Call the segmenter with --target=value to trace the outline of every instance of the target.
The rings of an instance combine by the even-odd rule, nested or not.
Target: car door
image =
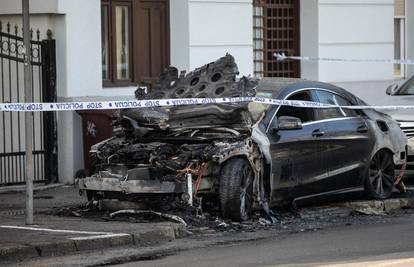
[[[329,140],[329,151],[326,163],[328,164],[329,180],[325,183],[326,190],[335,190],[359,186],[361,183],[361,177],[363,177],[366,164],[370,161],[370,157],[374,144],[374,138],[372,137],[364,117],[360,112],[350,109],[336,108],[318,109],[318,113],[319,119],[323,121],[327,130],[327,137]],[[342,106],[351,106],[352,104],[343,96],[331,91],[323,90],[314,90],[320,103]]]
[[[270,151],[272,163],[271,169],[272,173],[271,183],[272,193],[273,197],[281,196],[287,198],[293,198],[315,193],[321,188],[315,188],[311,185],[312,181],[327,178],[327,168],[325,156],[327,149],[327,145],[325,141],[325,136],[326,130],[321,122],[316,121],[316,110],[311,108],[292,107],[288,106],[283,106],[276,110],[275,120],[271,121],[270,129],[267,134],[270,142]],[[277,126],[277,119],[283,116],[287,116],[299,118],[302,122],[302,129],[272,131],[272,124]],[[315,99],[309,91],[301,91],[290,95],[286,100],[297,100],[314,101]]]

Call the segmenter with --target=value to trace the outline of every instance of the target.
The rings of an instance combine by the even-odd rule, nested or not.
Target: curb
[[[347,217],[355,213],[369,215],[383,215],[387,214],[403,209],[410,209],[414,208],[414,196],[407,196],[409,197],[393,198],[382,200],[362,200],[350,201],[339,203],[334,203],[315,207],[311,207],[305,208],[299,211],[300,218],[321,218],[333,216],[343,217]]]
[[[39,257],[59,256],[86,251],[103,249],[126,246],[136,246],[141,247],[160,244],[165,242],[170,241],[184,237],[187,233],[185,225],[174,225],[172,226],[167,226],[141,233],[136,233],[112,236],[101,236],[93,238],[76,240],[66,239],[62,241],[54,242],[38,243],[28,244],[23,246],[7,247],[0,247],[0,263],[3,261],[11,261],[16,262]]]
[[[33,247],[25,245],[18,245],[20,246],[8,247],[1,247],[0,250],[0,262],[3,260],[12,259],[17,260],[22,260],[28,258],[33,258],[38,256],[39,255],[37,251]]]
[[[26,186],[24,185],[18,185],[14,186],[10,186],[0,187],[0,194],[16,193],[21,192],[25,192],[26,190]],[[52,184],[40,186],[35,186],[33,190],[34,191],[41,191],[49,189],[54,188],[60,187],[66,185],[62,183],[55,183],[57,184]]]
[[[349,209],[354,212],[358,212],[363,214],[374,215],[379,215],[388,213],[396,211],[402,209],[409,209],[414,208],[414,197],[408,197],[404,198],[393,198],[382,200],[355,201],[346,203],[342,206]]]

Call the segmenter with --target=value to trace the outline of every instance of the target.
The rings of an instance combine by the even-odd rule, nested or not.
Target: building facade
[[[43,34],[50,28],[56,41],[57,83],[58,101],[133,99],[138,84],[151,84],[165,67],[172,65],[181,70],[190,70],[229,53],[235,57],[241,75],[254,75],[260,77],[298,77],[335,83],[343,86],[370,102],[371,96],[382,94],[386,86],[394,80],[412,74],[414,69],[409,67],[378,63],[277,62],[272,54],[281,52],[291,55],[300,55],[316,57],[329,57],[375,59],[382,58],[414,58],[414,16],[408,16],[407,10],[414,10],[414,0],[213,0],[31,0],[31,24],[33,28],[40,28]],[[75,172],[83,167],[83,149],[81,117],[75,112],[58,112],[59,177],[61,182],[72,183]],[[0,21],[21,25],[21,2],[13,0],[0,0]]]

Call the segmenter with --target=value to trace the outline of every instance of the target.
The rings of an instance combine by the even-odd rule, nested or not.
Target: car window
[[[289,116],[299,118],[302,122],[303,123],[313,121],[315,120],[315,110],[311,108],[306,108],[287,106],[281,106],[277,113],[277,117],[285,116]],[[312,101],[312,99],[309,92],[308,91],[304,91],[292,95],[292,96],[288,97],[287,100],[295,100],[308,101]]]
[[[357,112],[356,111],[351,109],[337,108],[322,108],[324,109],[319,109],[319,113],[320,119],[330,119],[334,118],[353,117],[357,116]],[[352,104],[348,101],[342,97],[336,94],[325,91],[320,90],[316,90],[316,94],[318,98],[320,103],[326,104],[342,106],[352,106]]]

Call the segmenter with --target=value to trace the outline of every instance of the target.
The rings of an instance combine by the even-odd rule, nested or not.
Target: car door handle
[[[320,137],[326,134],[325,133],[325,132],[319,129],[317,129],[313,131],[312,134],[313,137]]]
[[[362,125],[358,127],[357,130],[358,133],[364,133],[368,132],[368,128],[364,125]]]

